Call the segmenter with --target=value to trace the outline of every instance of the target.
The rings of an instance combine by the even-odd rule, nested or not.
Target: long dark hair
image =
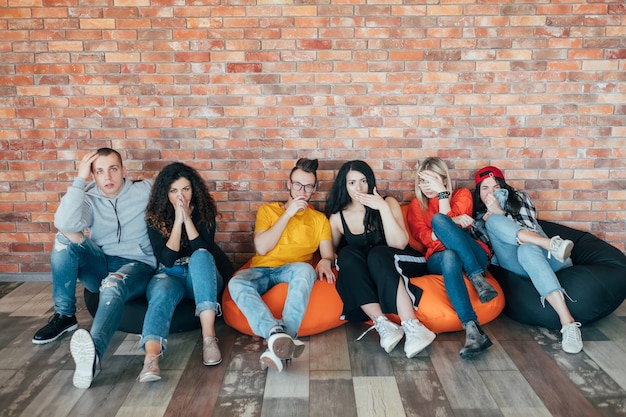
[[[346,187],[347,183],[346,179],[347,175],[350,171],[356,171],[362,173],[366,178],[368,185],[368,194],[372,194],[376,183],[374,173],[370,166],[365,162],[360,160],[353,160],[343,164],[340,168],[330,191],[328,195],[325,207],[325,213],[327,217],[342,210],[350,204],[352,200],[347,191]],[[384,231],[380,211],[365,207],[366,212],[363,221],[365,231],[368,237],[368,241],[376,243],[384,239]]]
[[[172,229],[175,217],[175,210],[168,198],[168,194],[172,183],[181,178],[186,178],[190,182],[192,190],[192,196],[190,204],[199,214],[201,219],[200,223],[205,223],[208,230],[215,225],[215,218],[218,214],[215,202],[209,192],[205,182],[196,170],[182,163],[176,162],[163,168],[158,175],[152,188],[150,198],[146,210],[146,222],[148,226],[158,229],[164,237],[169,237]],[[187,239],[185,234],[182,240],[184,243]]]
[[[506,206],[506,211],[512,214],[518,214],[522,206],[522,202],[521,199],[513,187],[510,186],[504,179],[493,176],[494,179],[500,187],[502,189],[506,189],[508,192],[508,196]],[[476,218],[480,214],[487,212],[487,209],[480,196],[480,187],[483,180],[477,184],[473,192],[473,217]]]

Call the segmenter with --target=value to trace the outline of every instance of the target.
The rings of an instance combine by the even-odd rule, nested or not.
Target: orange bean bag
[[[335,284],[330,284],[325,281],[316,280],[313,286],[308,305],[297,336],[307,336],[320,333],[342,325],[345,321],[340,319],[343,307],[343,303],[335,288]],[[246,318],[232,299],[227,286],[222,297],[222,309],[225,322],[233,328],[245,334],[254,335]],[[287,294],[288,284],[280,283],[261,296],[275,318],[280,318],[282,313]],[[314,261],[314,265],[320,257],[316,257]],[[249,267],[249,262],[241,268]]]
[[[455,311],[449,301],[441,275],[430,274],[418,277],[410,277],[411,282],[424,290],[415,316],[433,332],[437,333],[457,331],[462,330],[462,326]],[[302,336],[314,335],[339,326],[346,322],[340,319],[343,307],[343,303],[333,284],[318,280],[314,284],[307,309],[298,334]],[[489,283],[498,291],[499,295],[487,303],[480,302],[476,291],[471,283],[466,278],[465,282],[468,289],[471,302],[480,324],[485,324],[494,319],[504,310],[505,302],[503,292],[497,280],[487,271],[485,275]],[[226,287],[222,300],[222,309],[225,322],[234,329],[249,335],[254,335],[246,319],[232,299]],[[280,318],[287,293],[287,284],[282,283],[277,285],[264,294],[262,298],[276,318]],[[421,248],[425,252],[424,245],[410,237],[410,245],[416,249]],[[402,204],[405,223],[408,210],[408,204]],[[399,323],[398,315],[389,314],[389,318]],[[241,268],[248,268],[247,264]],[[318,255],[313,264],[318,260]]]

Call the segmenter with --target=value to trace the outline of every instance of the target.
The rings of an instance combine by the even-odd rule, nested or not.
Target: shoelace
[[[582,326],[580,322],[574,322],[564,326],[562,330],[563,338],[567,341],[572,341],[581,342],[582,340],[580,336],[580,334],[577,330],[577,329]]]
[[[157,355],[149,355],[144,363],[144,367],[152,371],[155,369],[155,365],[154,367],[157,358],[161,356],[163,354],[159,354]]]
[[[387,333],[387,329],[384,325],[383,322],[387,320],[383,319],[379,319],[379,320],[374,319],[373,322],[374,324],[370,327],[357,338],[356,341],[360,340],[368,333],[373,329],[377,330],[381,338],[383,340]]]

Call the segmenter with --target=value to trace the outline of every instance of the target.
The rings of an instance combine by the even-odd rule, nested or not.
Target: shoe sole
[[[274,361],[267,357],[261,357],[260,360],[262,369],[264,370],[269,368],[277,372],[281,372],[283,368],[281,362],[281,366],[279,368],[277,365]]]
[[[301,356],[305,349],[305,344],[302,342],[298,340],[294,340],[293,342],[294,346],[294,351],[292,357],[293,358],[298,358]]]
[[[573,242],[569,241],[562,244],[566,245],[563,253],[563,257],[557,256],[557,254],[553,253],[552,254],[556,260],[562,263],[568,258],[569,258],[573,249]]]
[[[94,375],[95,347],[93,340],[89,332],[83,329],[79,329],[73,336],[70,343],[70,350],[76,365],[76,367],[73,378],[73,383],[76,388],[83,389],[89,388],[93,380]]]
[[[436,336],[434,333],[431,335],[429,335],[428,339],[424,339],[422,344],[420,344],[410,352],[405,351],[407,358],[412,358],[416,355],[422,351],[427,347],[435,340]]]
[[[220,364],[221,362],[222,364],[222,360],[221,358],[217,361],[203,361],[203,364],[206,366],[215,366]]]
[[[391,351],[393,351],[397,345],[402,339],[404,336],[404,334],[403,334],[386,347],[382,345],[381,346],[386,352],[387,353],[391,353]]]
[[[463,359],[470,359],[483,352],[493,345],[493,343],[489,339],[487,343],[487,344],[482,347],[482,349],[478,350],[465,351],[465,352],[461,351],[459,356]]]
[[[32,339],[32,343],[36,345],[41,345],[49,343],[55,341],[60,338],[63,334],[74,331],[78,329],[78,324],[74,324],[60,332],[58,335],[53,338],[47,339],[46,340]]]
[[[493,291],[489,291],[479,295],[479,299],[481,303],[485,303],[490,301],[498,296],[498,292],[494,290]]]
[[[271,343],[268,343],[268,347],[273,354],[277,356],[281,360],[285,360],[293,357],[296,346],[293,339],[290,336],[286,335],[285,336],[274,338]]]
[[[139,377],[138,380],[138,381],[143,383],[146,382],[153,382],[161,380],[161,376],[160,375],[152,374],[146,374],[144,375]]]

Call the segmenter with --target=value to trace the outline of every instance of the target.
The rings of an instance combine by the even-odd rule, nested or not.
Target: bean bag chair
[[[121,320],[117,330],[128,333],[141,334],[145,315],[148,307],[148,302],[145,296],[127,301],[124,306]],[[174,333],[188,331],[196,329],[200,327],[199,319],[195,315],[195,303],[193,299],[184,298],[177,306],[170,325],[170,333]],[[86,306],[92,317],[95,316],[98,307],[99,293],[93,293],[84,288],[84,297]]]
[[[443,280],[443,276],[434,274],[427,274],[419,277],[409,277],[411,282],[423,290],[416,314],[417,319],[432,331],[436,333],[459,331],[463,329],[460,321],[448,298]],[[485,276],[487,280],[498,292],[498,296],[486,303],[481,303],[477,292],[469,280],[465,279],[471,303],[481,325],[490,322],[500,315],[505,305],[505,296],[497,281],[487,270]],[[415,249],[425,253],[426,248],[421,242],[417,241],[410,235],[409,244]],[[407,230],[409,230],[407,218],[409,204],[401,204]],[[399,318],[395,315],[389,315],[390,319],[399,323]]]
[[[129,300],[125,303],[121,320],[117,330],[129,333],[138,334],[142,333],[143,322],[148,306],[147,298],[144,296],[135,299]],[[195,300],[184,297],[179,303],[174,312],[170,326],[169,333],[174,333],[194,330],[200,328],[200,321],[195,315]],[[99,297],[99,293],[93,293],[84,288],[84,297],[86,306],[92,317],[95,316],[98,307]],[[216,247],[214,255],[218,264],[222,262],[230,262],[225,254],[220,247]],[[222,293],[218,294],[218,300],[222,298],[223,288]],[[223,284],[226,286],[227,282]]]
[[[308,305],[297,336],[308,336],[320,333],[342,325],[345,321],[340,318],[343,307],[343,303],[335,288],[335,284],[330,284],[325,281],[316,280],[313,286]],[[246,318],[232,299],[227,287],[222,298],[222,307],[224,320],[228,325],[242,333],[254,336]],[[287,294],[288,284],[280,283],[261,296],[275,318],[280,318],[282,313]],[[314,266],[319,259],[319,255],[313,261]],[[249,268],[250,261],[241,268]]]
[[[626,257],[621,251],[591,234],[554,223],[540,220],[540,224],[548,236],[558,235],[575,243],[571,256],[574,265],[556,273],[561,285],[573,301],[566,299],[566,303],[574,318],[583,324],[591,323],[608,315],[621,305],[626,296]],[[490,270],[499,282],[504,292],[506,299],[505,314],[518,322],[553,329],[560,329],[561,325],[554,309],[546,301],[545,308],[541,305],[540,296],[530,280],[496,266],[491,266]]]

